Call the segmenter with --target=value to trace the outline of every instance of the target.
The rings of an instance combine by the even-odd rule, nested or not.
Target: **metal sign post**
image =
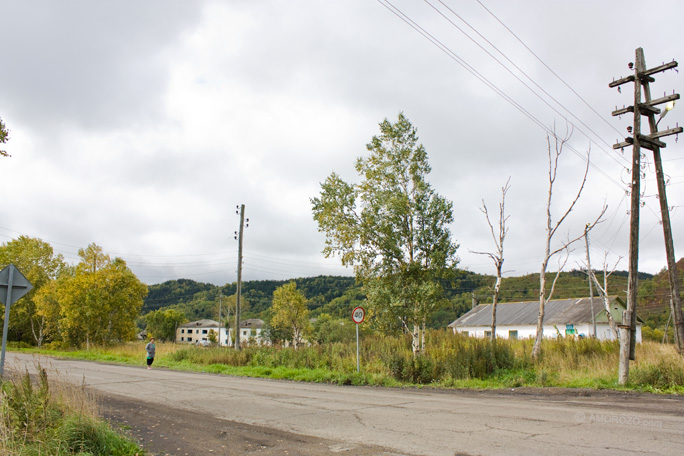
[[[365,317],[365,310],[359,306],[354,309],[352,313],[352,319],[356,325],[356,334],[357,356],[357,373],[360,372],[359,349],[359,324],[362,323]]]
[[[2,290],[6,290],[4,296],[5,312],[2,337],[2,345],[0,357],[0,378],[4,373],[4,365],[7,339],[8,327],[10,312],[10,306],[33,288],[31,284],[12,263],[0,272],[0,299],[3,295]]]

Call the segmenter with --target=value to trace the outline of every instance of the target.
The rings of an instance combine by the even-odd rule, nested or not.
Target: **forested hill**
[[[181,279],[150,286],[141,314],[162,308],[171,307],[184,313],[188,319],[218,318],[219,293],[222,292],[223,316],[230,305],[230,298],[236,294],[236,283],[221,287],[185,279]],[[293,279],[297,285],[297,289],[306,297],[312,318],[324,312],[336,318],[347,318],[354,307],[363,304],[364,296],[361,286],[352,277],[318,276],[319,277]],[[451,279],[442,283],[447,299],[441,309],[433,315],[429,325],[433,327],[443,327],[471,308],[474,298],[481,303],[491,302],[491,298],[495,277],[457,270]],[[242,287],[243,317],[268,319],[273,293],[275,289],[291,281],[262,280],[244,282]],[[668,309],[667,296],[668,291],[666,275],[640,274],[640,301],[647,304],[640,313],[664,314]],[[500,302],[537,300],[539,295],[539,274],[531,274],[526,276],[503,278]],[[562,272],[555,287],[554,298],[588,297],[589,291],[586,274],[581,271]],[[627,286],[627,272],[617,270],[608,279],[608,293],[625,297]],[[549,288],[555,275],[550,273],[547,277]]]
[[[217,308],[220,292],[228,304],[228,298],[236,294],[237,290],[236,283],[226,285],[221,287],[185,279],[180,279],[149,286],[149,293],[143,304],[142,314],[165,307],[172,307],[183,311],[189,319],[206,318],[217,319]],[[297,284],[297,288],[308,300],[309,309],[313,310],[333,301],[355,287],[355,281],[353,277],[320,276],[311,278],[301,278],[285,281],[267,280],[242,282],[242,298],[245,309],[246,318],[263,316],[270,307],[273,294],[276,288],[293,281]]]

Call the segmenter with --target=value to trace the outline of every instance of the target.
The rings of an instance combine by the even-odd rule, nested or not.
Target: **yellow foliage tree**
[[[127,266],[124,260],[117,258],[111,260],[108,255],[104,254],[101,247],[91,244],[88,248],[79,250],[79,255],[82,259],[73,275],[59,280],[55,292],[59,306],[59,329],[64,342],[73,346],[96,344],[108,344],[121,341],[132,340],[135,336],[135,318],[138,316],[148,289],[132,272]]]
[[[309,312],[306,303],[306,299],[296,288],[296,282],[291,282],[276,289],[273,294],[272,309],[274,314],[270,324],[273,328],[289,335],[295,350],[302,342],[304,337],[310,329],[310,324],[308,316]]]

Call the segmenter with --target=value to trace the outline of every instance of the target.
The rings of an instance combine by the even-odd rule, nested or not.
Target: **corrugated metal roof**
[[[588,323],[592,321],[591,298],[572,298],[574,299],[552,300],[545,305],[544,323],[562,325]],[[525,301],[527,302],[499,303],[496,309],[496,325],[536,325],[538,320],[539,301]],[[451,323],[448,327],[477,326],[491,326],[492,304],[481,304]],[[593,301],[594,317],[597,318],[606,312],[601,298],[595,297]],[[624,308],[622,301],[617,296],[609,297],[611,308],[617,304]]]

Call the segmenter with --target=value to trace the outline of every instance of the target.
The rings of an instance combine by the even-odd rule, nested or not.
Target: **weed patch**
[[[85,391],[75,392],[74,387],[58,384],[56,389],[48,380],[46,371],[38,366],[39,375],[35,385],[28,373],[20,377],[9,380],[0,380],[0,454],[8,454],[20,456],[37,455],[111,455],[115,456],[140,455],[145,454],[138,446],[119,433],[113,430],[105,423],[96,419],[94,402]]]

